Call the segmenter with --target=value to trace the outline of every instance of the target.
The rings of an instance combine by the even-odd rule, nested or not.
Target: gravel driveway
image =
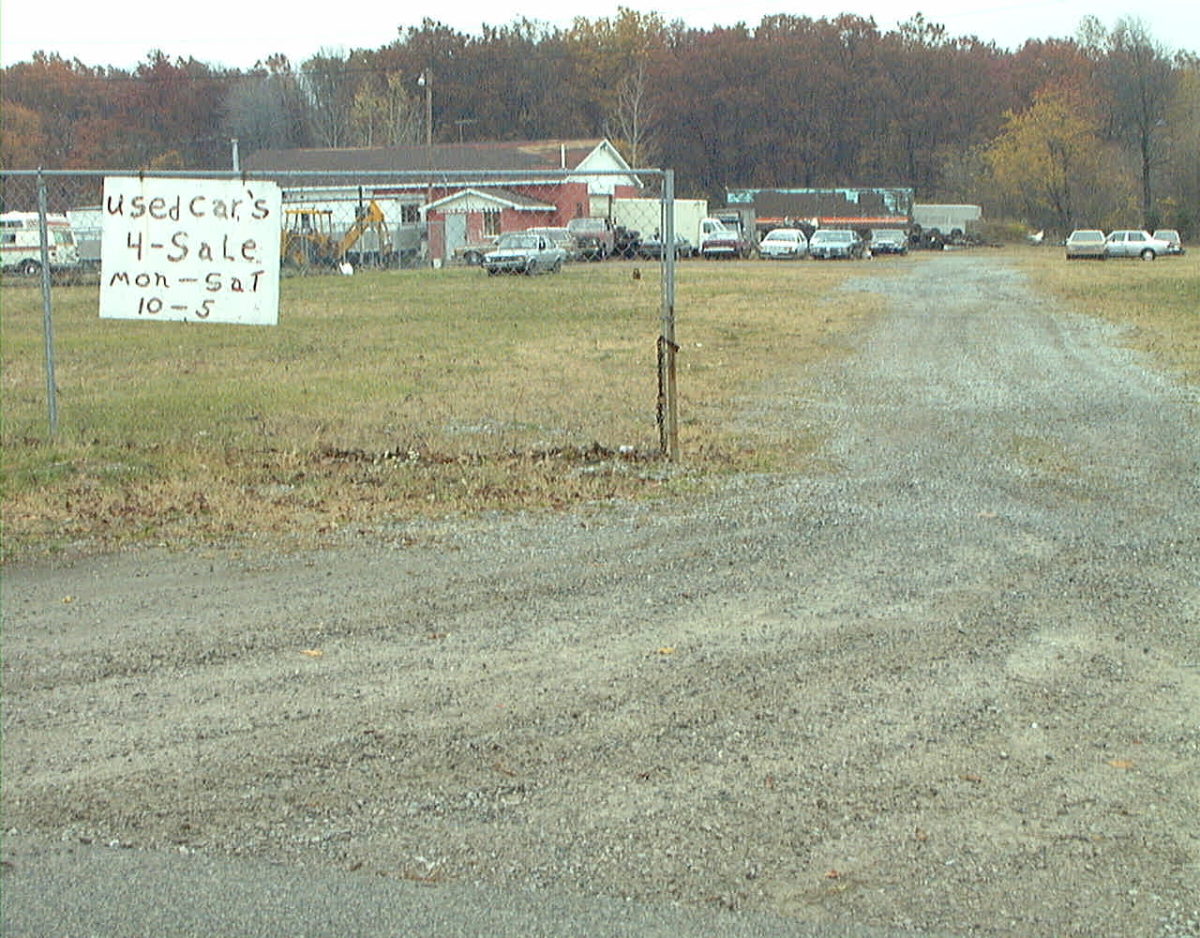
[[[891,311],[860,336],[856,353],[823,373],[784,375],[746,405],[742,420],[765,432],[818,431],[828,443],[819,473],[736,478],[717,497],[404,527],[370,543],[296,557],[244,551],[141,552],[8,567],[4,572],[4,823],[7,844],[49,843],[270,860],[292,870],[335,870],[455,888],[472,882],[542,897],[626,898],[723,916],[780,915],[807,925],[1000,936],[1200,936],[1200,409],[1196,393],[1145,367],[1106,325],[1054,308],[999,258],[964,252],[916,260],[903,280],[873,280],[868,264],[852,289],[889,291]]]

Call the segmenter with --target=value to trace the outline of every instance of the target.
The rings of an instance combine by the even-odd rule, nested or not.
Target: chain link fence
[[[38,314],[27,306],[40,300],[45,332],[46,390],[52,435],[57,429],[53,308],[59,291],[99,288],[106,275],[101,246],[106,214],[105,177],[177,180],[222,180],[245,185],[270,181],[280,186],[279,259],[285,322],[286,303],[305,294],[305,280],[370,271],[410,271],[433,277],[455,268],[479,268],[479,275],[606,269],[606,265],[625,264],[631,280],[658,269],[660,290],[637,293],[651,323],[658,323],[656,366],[658,394],[655,409],[662,453],[676,458],[674,299],[677,257],[690,255],[694,248],[682,230],[677,234],[671,171],[635,170],[643,189],[623,196],[619,185],[603,185],[605,171],[590,172],[587,180],[572,172],[351,173],[267,172],[220,173],[15,171],[0,174],[0,241],[5,318]],[[568,289],[588,290],[590,276],[576,274]],[[161,209],[168,216],[179,207]],[[21,286],[42,290],[19,292]]]

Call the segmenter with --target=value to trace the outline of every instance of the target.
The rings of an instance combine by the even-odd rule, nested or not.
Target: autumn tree
[[[1168,222],[1190,233],[1200,232],[1200,57],[1180,55],[1174,91],[1166,112],[1168,157],[1166,171],[1167,195],[1163,202],[1164,213]]]
[[[665,47],[672,30],[660,14],[639,12],[619,6],[616,16],[591,19],[577,16],[564,36],[569,57],[570,68],[565,77],[569,93],[583,110],[591,133],[601,133],[606,128],[624,124],[627,129],[637,122],[630,110],[631,105],[643,112],[649,107],[643,83],[639,92],[637,74],[645,75],[649,58],[655,51]]]
[[[18,133],[33,127],[26,121],[10,129],[5,145],[20,149],[26,146],[36,146],[34,165],[46,168],[69,168],[99,165],[104,154],[91,148],[93,125],[118,117],[122,110],[121,95],[129,84],[127,74],[87,66],[77,60],[67,60],[57,55],[38,52],[26,63],[19,63],[4,70],[3,89],[6,117],[10,105],[20,106],[38,114],[38,138],[21,143]]]
[[[1032,105],[1021,112],[1006,112],[1004,127],[985,152],[985,158],[1001,194],[1020,210],[1031,224],[1065,232],[1071,230],[1079,220],[1086,219],[1090,226],[1099,226],[1098,215],[1106,209],[1098,194],[1114,186],[1111,166],[1105,167],[1097,122],[1070,93],[1057,89],[1047,89],[1037,94]]]
[[[46,149],[47,137],[42,128],[42,119],[40,113],[23,105],[3,99],[0,103],[0,169],[33,169],[39,167]]]
[[[132,74],[135,80],[117,85],[123,96],[122,107],[126,114],[137,115],[136,125],[142,132],[135,135],[140,146],[138,164],[148,166],[153,162],[173,162],[172,151],[176,152],[185,167],[209,167],[228,164],[228,140],[220,131],[222,103],[230,82],[230,74],[192,58],[170,58],[159,50],[152,50]]]

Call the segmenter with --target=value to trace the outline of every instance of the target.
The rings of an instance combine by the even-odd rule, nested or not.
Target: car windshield
[[[502,249],[518,249],[535,248],[537,245],[537,237],[522,233],[520,234],[507,234],[502,236],[499,241],[498,247]]]
[[[901,232],[894,230],[879,230],[872,232],[872,239],[878,241],[891,241],[898,242],[902,240],[902,236]]]
[[[764,240],[769,241],[779,241],[794,242],[798,240],[798,232],[794,230],[777,229],[768,233]]]
[[[1098,230],[1082,230],[1073,232],[1070,239],[1075,242],[1098,241],[1104,241],[1104,234]]]
[[[842,230],[825,230],[815,232],[812,240],[822,242],[849,242],[852,238],[851,232]]]

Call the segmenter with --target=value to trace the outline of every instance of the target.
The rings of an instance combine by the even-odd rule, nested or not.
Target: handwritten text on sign
[[[278,319],[281,194],[276,183],[262,182],[161,178],[105,177],[102,212],[100,317],[105,318],[214,322],[275,325]]]

